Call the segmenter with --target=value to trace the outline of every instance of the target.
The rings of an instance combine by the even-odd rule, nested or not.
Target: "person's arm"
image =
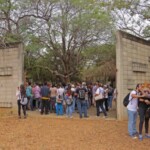
[[[18,97],[20,95],[20,91],[16,91],[16,96]]]
[[[140,98],[142,96],[135,95],[137,94],[132,94],[131,97],[134,98]]]
[[[139,101],[141,102],[145,102],[145,100],[140,98]]]
[[[145,96],[146,95],[137,95],[136,93],[132,93],[131,96],[133,98],[141,98]]]
[[[148,100],[144,100],[144,102],[148,105],[150,105],[150,101]]]

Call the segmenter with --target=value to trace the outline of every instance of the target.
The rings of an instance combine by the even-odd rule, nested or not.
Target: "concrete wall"
[[[150,41],[147,41],[134,36],[121,31],[118,31],[117,34],[117,43],[116,47],[117,61],[117,88],[118,92],[117,103],[117,117],[120,121],[121,120],[127,119],[127,111],[126,107],[123,106],[123,98],[133,89],[135,89],[137,83],[139,83],[150,82]]]
[[[3,47],[0,47],[0,107],[13,107],[17,105],[16,102],[16,90],[19,85],[23,82],[23,45],[20,43],[12,43],[14,44],[10,44]]]

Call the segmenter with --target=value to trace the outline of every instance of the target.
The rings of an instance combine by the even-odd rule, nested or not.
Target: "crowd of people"
[[[116,102],[117,94],[117,90],[112,88],[110,85],[104,85],[98,82],[87,84],[85,82],[73,84],[72,83],[66,84],[51,84],[46,82],[41,85],[37,83],[31,85],[31,82],[27,82],[26,86],[24,85],[20,85],[17,90],[16,94],[17,98],[18,110],[18,115],[21,119],[21,107],[25,118],[27,117],[26,110],[32,110],[30,111],[38,110],[41,115],[46,114],[56,113],[57,117],[58,116],[66,114],[67,118],[72,118],[74,113],[78,112],[80,118],[86,117],[85,118],[89,117],[88,114],[88,108],[95,105],[95,113],[98,118],[102,111],[104,119],[108,116],[108,112],[112,107],[112,101],[115,100]],[[129,102],[127,106],[128,118],[128,132],[130,136],[134,139],[138,137],[141,140],[143,140],[142,129],[145,121],[145,137],[150,139],[150,135],[148,133],[149,129],[150,107],[150,89],[144,90],[143,91],[142,84],[138,84],[135,90],[132,90],[129,95]],[[139,112],[139,132],[137,132],[136,126],[137,116]]]
[[[16,93],[18,106],[18,115],[20,119],[21,117],[21,107],[22,109],[24,114],[24,118],[26,118],[26,110],[32,110],[30,111],[39,110],[42,116],[44,114],[56,113],[56,115],[62,115],[66,114],[69,118],[73,118],[73,113],[78,112],[80,118],[85,117],[85,118],[89,117],[87,112],[89,107],[94,106],[96,106],[96,115],[100,117],[100,112],[103,112],[104,116],[102,117],[107,117],[107,111],[112,108],[112,102],[113,98],[116,99],[116,90],[115,90],[109,85],[102,85],[102,84],[98,82],[87,84],[85,82],[72,84],[73,83],[65,84],[67,85],[59,83],[58,85],[52,84],[46,82],[41,85],[37,83],[33,84],[30,83],[32,82],[27,82],[26,85],[22,85],[18,88]],[[97,100],[95,100],[95,96],[100,95],[98,94],[102,94],[102,98]]]

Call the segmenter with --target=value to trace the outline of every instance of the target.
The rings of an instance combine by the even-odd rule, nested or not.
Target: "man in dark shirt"
[[[85,83],[81,83],[83,84],[80,84],[76,91],[77,95],[78,95],[77,100],[77,104],[80,117],[81,119],[82,117],[82,110],[84,114],[85,119],[86,118],[88,117],[87,114],[87,101],[85,99],[87,92],[87,90],[85,86]]]
[[[45,114],[48,114],[48,103],[49,105],[48,101],[50,96],[50,91],[48,86],[47,85],[47,81],[46,83],[45,81],[44,86],[42,86],[41,91],[41,95],[42,105],[41,110],[41,114],[43,114],[45,108]]]

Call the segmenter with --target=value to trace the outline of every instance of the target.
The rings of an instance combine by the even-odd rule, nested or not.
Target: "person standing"
[[[59,83],[57,91],[56,104],[56,114],[59,115],[63,115],[63,109],[64,97],[64,93],[65,91],[61,83],[60,85]]]
[[[108,104],[110,109],[112,109],[112,105],[113,95],[114,90],[110,85],[108,88]]]
[[[127,105],[128,119],[128,129],[129,137],[130,135],[133,139],[137,138],[136,134],[137,134],[136,124],[137,118],[137,114],[138,102],[138,98],[140,98],[139,94],[141,91],[141,84],[137,84],[136,89],[131,91],[129,97],[129,104]]]
[[[104,96],[104,90],[101,83],[98,84],[98,89],[96,91],[95,96],[98,96],[100,93],[102,95],[102,99],[96,101],[96,106],[97,116],[100,116],[100,107],[103,113],[105,118],[107,117],[107,114],[105,109],[104,108],[103,103],[104,105],[104,99],[105,101]]]
[[[109,111],[108,106],[108,89],[107,85],[104,85],[104,102],[106,111]]]
[[[33,92],[35,101],[36,109],[41,109],[40,106],[41,100],[40,99],[41,95],[40,94],[41,90],[38,84],[39,83],[35,83],[35,87],[33,88]]]
[[[32,91],[31,82],[27,82],[26,93],[26,94],[28,101],[27,106],[27,110],[31,109],[32,111],[33,109],[32,105],[33,107],[32,100]]]
[[[77,88],[76,92],[78,96],[77,104],[80,118],[82,118],[82,111],[84,113],[84,117],[87,118],[88,117],[87,114],[87,103],[85,99],[86,98],[87,90],[85,87],[85,83],[80,84],[82,83],[80,83],[78,88]]]
[[[76,100],[76,94],[75,93],[76,89],[74,84],[71,85],[72,98],[73,102],[72,107],[72,111],[75,112],[75,108]]]
[[[72,107],[73,103],[72,92],[70,87],[68,87],[66,93],[65,94],[66,108],[66,113],[67,117],[73,118],[72,117],[73,110]]]
[[[147,115],[148,112],[147,111],[150,106],[150,101],[145,99],[139,99],[139,105],[138,103],[139,112],[139,116],[140,120],[139,125],[139,140],[143,140],[143,137],[142,132],[144,121],[145,123],[145,136],[146,138],[150,138],[150,135],[148,134],[149,128],[149,115]],[[149,94],[148,91],[144,91],[144,93],[142,93],[148,95]]]
[[[26,91],[24,85],[22,85],[24,84],[20,85],[20,88],[19,86],[16,92],[17,99],[18,109],[18,117],[21,118],[21,106],[23,111],[24,117],[24,118],[28,117],[26,115],[26,104],[27,104]],[[25,100],[26,97],[26,102],[24,103],[23,103]]]
[[[93,84],[92,91],[92,103],[94,107],[95,105],[95,93],[98,87],[98,82],[97,82]]]
[[[41,114],[43,114],[45,110],[45,115],[46,114],[48,114],[48,105],[49,103],[48,102],[50,98],[50,91],[48,85],[47,87],[47,82],[45,82],[43,86],[41,88],[41,100],[42,104],[41,107],[42,105],[41,110]]]
[[[55,85],[53,84],[51,88],[50,89],[51,92],[50,97],[50,112],[54,111],[55,113],[56,109],[55,106],[57,93],[57,89]]]

